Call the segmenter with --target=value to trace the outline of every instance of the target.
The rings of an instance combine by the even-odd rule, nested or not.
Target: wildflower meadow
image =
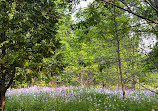
[[[127,90],[125,99],[122,99],[122,92],[119,88],[114,90],[97,87],[96,88],[92,87],[86,88],[88,87],[67,87],[63,86],[59,87],[45,87],[33,86],[33,87],[14,89],[8,89],[7,93],[6,94],[6,111],[158,111],[158,95],[149,91],[145,90]]]

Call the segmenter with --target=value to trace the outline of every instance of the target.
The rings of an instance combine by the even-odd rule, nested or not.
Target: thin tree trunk
[[[82,66],[81,71],[81,75],[80,79],[81,83],[81,87],[85,86],[84,85],[83,81],[84,69],[84,68]]]
[[[104,81],[102,81],[102,87],[105,88],[106,88],[106,85]]]
[[[31,86],[34,86],[35,79],[36,78],[32,77],[31,82]]]
[[[132,69],[133,73],[132,76],[133,80],[132,83],[132,87],[135,91],[136,87],[135,74],[134,72],[135,68],[134,70],[134,57],[132,60]],[[135,54],[135,38],[133,38],[133,57]]]
[[[123,77],[122,72],[121,62],[120,53],[120,44],[119,39],[117,34],[116,33],[117,43],[117,47],[118,57],[119,71],[120,76],[121,80],[122,87],[123,95],[123,100],[125,97],[125,86]]]
[[[122,72],[121,62],[120,51],[120,41],[118,36],[117,27],[116,17],[115,6],[114,9],[114,17],[115,31],[115,35],[117,42],[117,48],[118,58],[119,72],[121,80],[122,87],[123,95],[123,100],[125,97],[125,86],[123,77]],[[114,2],[115,2],[115,1],[114,0]]]
[[[93,81],[94,87],[97,85],[95,78]]]
[[[105,88],[106,88],[106,81],[107,83],[106,79],[102,81],[102,87]],[[102,75],[104,75],[104,71],[103,70],[101,71]]]
[[[42,73],[40,73],[40,82],[44,81],[43,80],[42,77],[43,79]]]
[[[118,89],[120,89],[120,82],[119,78],[120,74],[119,73],[119,68],[117,64],[116,70],[117,68],[118,80]]]

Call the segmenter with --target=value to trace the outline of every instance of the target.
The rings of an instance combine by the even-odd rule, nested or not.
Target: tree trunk
[[[122,69],[121,65],[122,67],[121,63],[120,50],[120,42],[117,30],[117,24],[116,19],[116,15],[115,6],[114,9],[114,19],[115,31],[115,35],[117,42],[117,50],[118,58],[119,72],[121,80],[122,87],[123,97],[124,100],[125,96],[125,86],[123,77],[122,73]],[[115,3],[115,0],[114,1]]]
[[[105,88],[106,88],[105,83],[106,82],[102,81],[102,87]]]
[[[31,82],[31,86],[34,86],[35,80],[34,76],[33,78],[32,76]]]
[[[4,88],[1,84],[0,97],[0,111],[5,111],[5,94],[6,90],[5,92],[5,86]]]
[[[117,68],[118,80],[118,89],[120,89],[120,80],[119,76],[120,78],[119,69],[118,64],[117,67],[115,68]]]
[[[0,90],[0,111],[5,111],[5,94],[6,90],[5,85],[5,75],[6,77],[5,72],[5,68],[1,63],[1,73],[0,71],[1,75],[1,79]]]
[[[8,88],[12,85],[15,75],[16,68],[14,67],[12,70],[12,75],[10,75],[10,80],[9,80],[7,85],[6,83],[6,77],[5,68],[2,64],[1,66],[1,71],[0,72],[2,76],[1,75],[0,86],[0,111],[5,111],[5,94]]]
[[[0,86],[0,111],[5,111],[5,94],[6,90],[5,85],[6,71],[6,69],[4,63],[1,63],[0,66],[1,66],[0,69],[1,67],[0,72],[0,77],[1,81]],[[2,50],[2,60],[5,58],[6,54],[6,49],[5,45],[3,45]],[[2,41],[3,41],[7,40],[4,38],[6,38],[5,33],[4,31],[1,35],[2,39]]]
[[[93,81],[94,85],[94,88],[97,84],[95,78]]]
[[[132,83],[132,87],[135,91],[136,87],[135,74],[134,72],[135,68],[134,70],[134,58],[133,56],[132,63],[132,69],[133,73],[132,76],[133,80]],[[132,54],[134,57],[135,53],[135,38],[133,36],[133,54]]]
[[[84,85],[83,78],[84,72],[84,68],[81,68],[81,75],[80,79],[81,83],[81,87],[85,86]]]
[[[119,39],[117,34],[117,44],[118,48],[117,46],[118,50],[117,49],[118,53],[118,60],[119,68],[119,72],[121,80],[122,87],[123,95],[123,100],[125,97],[125,86],[123,77],[122,72],[121,62],[120,53],[120,44]]]
[[[125,97],[125,86],[123,77],[122,73],[122,69],[121,65],[122,67],[121,63],[120,52],[120,44],[119,39],[117,34],[116,33],[117,37],[116,36],[117,40],[117,47],[118,57],[119,71],[120,76],[121,80],[122,87],[123,95],[123,100]]]
[[[5,111],[5,94],[6,90],[5,85],[5,75],[6,77],[5,72],[5,68],[1,63],[1,73],[0,71],[1,75],[1,79],[0,90],[0,111]]]

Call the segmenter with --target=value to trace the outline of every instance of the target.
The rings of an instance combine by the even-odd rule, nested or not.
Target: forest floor
[[[100,87],[95,88],[89,87],[91,88],[71,87],[64,87],[66,86],[58,87],[46,87],[32,86],[34,87],[25,88],[13,89],[9,89],[6,94],[6,111],[158,111],[158,95],[154,93],[144,90],[132,91],[134,90],[126,90],[126,98],[122,100],[122,92],[120,89],[114,90],[99,88]]]

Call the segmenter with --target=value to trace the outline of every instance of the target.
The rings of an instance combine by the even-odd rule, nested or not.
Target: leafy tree
[[[124,82],[129,83],[131,80],[133,85],[132,86],[134,90],[136,88],[136,84],[138,80],[139,73],[141,72],[141,67],[139,62],[141,61],[141,55],[138,51],[139,43],[141,39],[140,36],[141,36],[140,29],[142,32],[147,30],[148,29],[152,27],[144,27],[144,24],[141,24],[140,20],[137,18],[132,18],[126,13],[118,9],[117,9],[116,13],[117,15],[116,20],[118,25],[117,26],[117,30],[113,27],[115,27],[113,9],[111,6],[106,4],[105,2],[97,1],[98,2],[93,2],[93,4],[89,5],[89,7],[82,12],[78,13],[77,16],[79,18],[79,22],[71,27],[75,33],[75,36],[78,36],[78,41],[74,43],[82,42],[81,43],[83,47],[83,43],[84,43],[84,47],[81,51],[85,54],[87,52],[83,51],[83,50],[89,47],[90,45],[93,50],[92,45],[96,47],[98,46],[97,50],[101,51],[96,53],[94,51],[93,54],[89,52],[87,53],[89,54],[96,55],[98,54],[98,56],[94,56],[92,57],[96,59],[110,57],[114,58],[113,61],[117,60],[116,51],[116,37],[113,36],[116,32],[119,37],[118,39],[120,46],[120,57],[123,77],[125,78]],[[100,45],[102,44],[99,45],[100,41],[101,38],[105,40],[104,45],[105,47],[108,43],[113,45],[111,48],[107,46],[106,49],[104,47],[104,51],[100,48],[104,46]],[[113,66],[117,67],[117,62],[115,62],[115,65],[113,62],[110,68],[111,70]],[[92,42],[94,37],[99,38],[94,43],[94,45]],[[100,67],[99,68],[102,73],[101,68],[104,72],[106,70],[105,69]],[[146,32],[146,34],[153,32],[151,30]],[[119,0],[114,3],[119,4]],[[109,49],[107,48],[111,49],[111,52],[107,50]],[[81,45],[77,44],[74,45],[80,46]],[[83,59],[86,57],[82,55]],[[100,55],[104,54],[104,57]],[[113,70],[116,74],[117,74],[117,72]],[[94,64],[92,61],[91,65]],[[91,34],[93,35],[89,36],[87,36]],[[86,58],[88,58],[88,55],[87,56]],[[144,7],[147,8],[149,7]],[[93,29],[95,30],[90,30]],[[115,77],[117,76],[112,76]]]
[[[0,41],[0,106],[1,110],[4,110],[5,102],[5,93],[7,89],[11,86],[14,80],[17,80],[22,78],[21,74],[17,73],[17,72],[19,68],[23,68],[25,66],[29,66],[30,69],[36,72],[42,67],[42,60],[55,54],[55,50],[60,47],[59,42],[60,41],[56,39],[56,31],[58,28],[56,24],[58,21],[59,16],[60,18],[60,14],[61,13],[57,12],[57,7],[54,1],[37,0],[25,1],[11,1],[1,0],[0,3],[0,36],[1,34]]]
[[[157,19],[158,9],[157,4],[158,4],[156,0],[143,0],[145,1],[137,0],[130,0],[126,1],[122,0],[118,1],[118,0],[113,1],[109,0],[111,1],[106,0],[102,1],[103,0],[99,0],[98,3],[106,3],[113,6],[118,8],[122,10],[132,14],[140,18],[150,22],[151,23],[158,24]]]

